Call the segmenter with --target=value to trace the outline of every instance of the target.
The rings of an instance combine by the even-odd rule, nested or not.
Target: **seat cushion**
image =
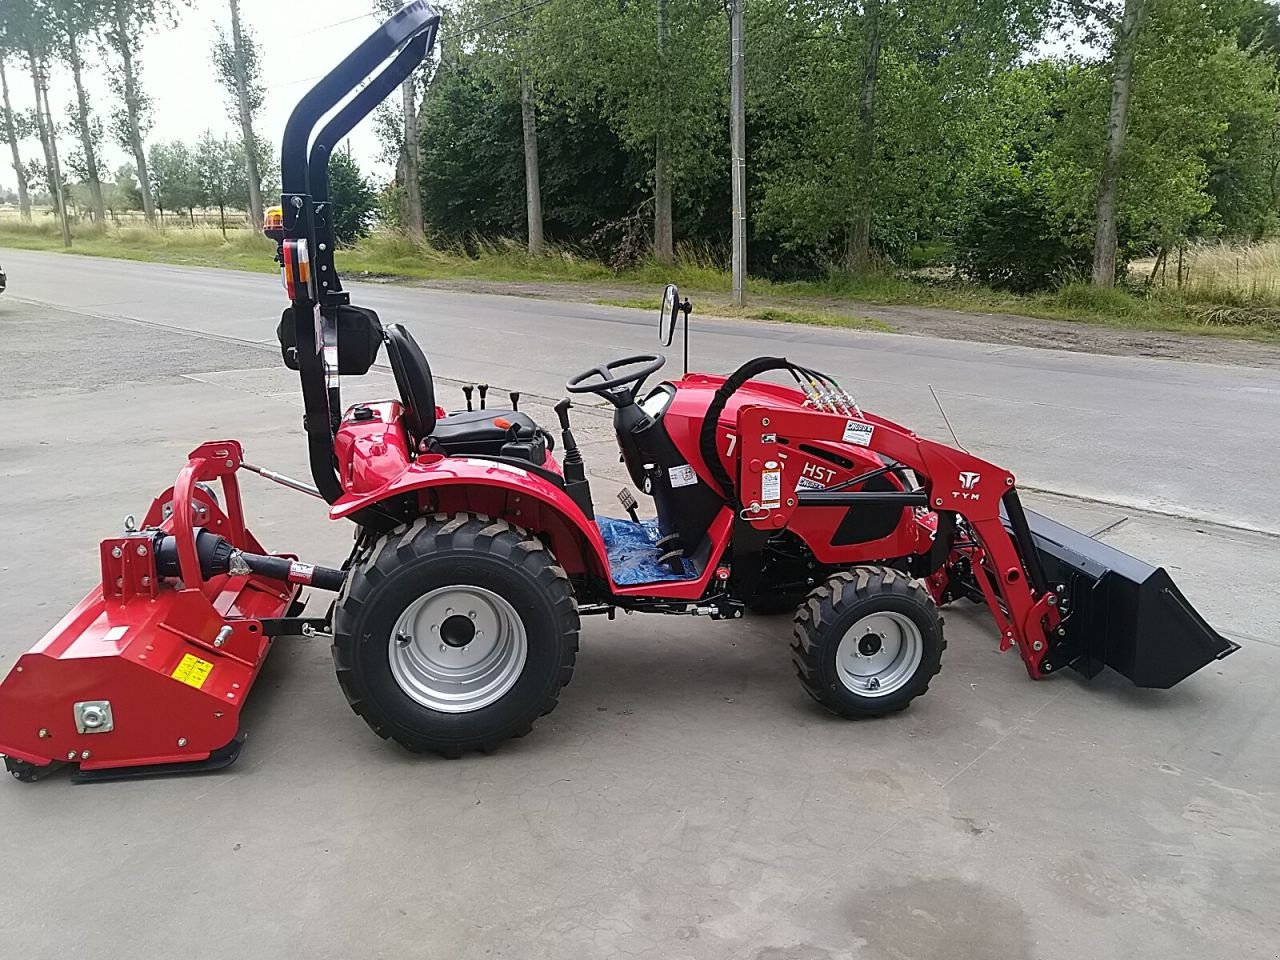
[[[516,425],[521,439],[532,439],[537,429],[536,423],[525,413],[509,410],[488,409],[453,413],[437,421],[431,438],[448,453],[469,453],[499,455],[503,446],[510,438],[511,427]]]

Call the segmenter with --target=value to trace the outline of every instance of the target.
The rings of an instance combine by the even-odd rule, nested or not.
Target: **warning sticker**
[[[697,484],[698,480],[695,472],[691,465],[687,464],[678,465],[670,467],[668,471],[670,484],[674,488],[679,488]]]
[[[780,501],[781,483],[781,471],[776,469],[767,469],[762,472],[762,491],[761,498],[763,505],[776,504]]]
[[[864,447],[869,447],[874,433],[874,425],[854,420],[847,420],[843,435],[843,441]]]
[[[294,561],[290,563],[289,578],[290,582],[311,585],[314,573],[314,565],[298,561]]]
[[[190,654],[185,654],[171,675],[171,677],[183,683],[198,689],[202,688],[213,667],[212,663]]]
[[[801,489],[808,490],[821,490],[825,489],[825,484],[806,476],[800,476],[797,480],[796,487],[799,491]]]

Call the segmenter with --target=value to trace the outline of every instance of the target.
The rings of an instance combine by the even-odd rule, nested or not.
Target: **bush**
[[[957,266],[966,279],[998,289],[1024,293],[1052,288],[1071,276],[1086,274],[1091,267],[1092,255],[1087,239],[1066,235],[1053,224],[1045,197],[1032,181],[1015,168],[987,182],[972,205],[960,229],[956,244]]]

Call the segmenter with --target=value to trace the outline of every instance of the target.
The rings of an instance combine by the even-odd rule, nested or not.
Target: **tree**
[[[144,143],[150,124],[149,116],[151,103],[141,85],[141,66],[138,56],[143,36],[159,22],[172,20],[179,0],[103,0],[105,26],[104,35],[108,48],[118,57],[118,63],[110,76],[112,86],[123,105],[113,115],[113,127],[120,145],[132,152],[145,218],[154,222],[155,215]]]
[[[240,126],[245,164],[250,216],[255,223],[261,223],[263,218],[262,180],[258,139],[254,131],[254,120],[266,99],[261,67],[261,49],[254,38],[253,31],[242,23],[238,0],[228,0],[231,23],[231,36],[229,41],[219,24],[213,55],[214,66],[219,80],[228,93],[230,112]]]
[[[401,186],[401,225],[413,239],[420,242],[426,238],[421,187],[422,166],[420,128],[420,108],[418,94],[418,78],[412,74],[401,83],[401,102],[398,111],[384,112],[380,128],[396,157],[397,176]],[[374,0],[374,9],[388,17],[401,6],[400,0]]]
[[[72,70],[76,99],[73,121],[79,136],[81,176],[88,187],[91,206],[96,220],[101,223],[105,218],[105,208],[98,163],[100,130],[92,116],[83,81],[82,39],[99,28],[102,11],[100,0],[52,0],[51,7],[52,19],[59,34],[60,53]]]
[[[227,137],[216,138],[207,130],[197,143],[195,161],[200,183],[200,202],[218,209],[222,236],[226,239],[226,207],[247,204],[248,192],[243,146]]]
[[[369,234],[378,201],[378,193],[366,178],[349,152],[340,150],[331,155],[329,163],[329,183],[332,212],[331,219],[335,241],[340,245],[349,245]]]
[[[31,220],[31,208],[27,177],[19,148],[16,118],[12,108],[5,62],[8,51],[0,45],[0,91],[3,95],[2,107],[3,111],[0,120],[11,151],[12,166],[17,182],[17,193],[21,219],[25,221]],[[0,44],[4,38],[0,36]]]
[[[1092,276],[1094,286],[1109,287],[1115,284],[1117,251],[1117,206],[1121,164],[1128,127],[1128,115],[1132,89],[1135,55],[1148,10],[1148,0],[1124,0],[1123,15],[1116,29],[1113,47],[1113,73],[1110,104],[1106,127],[1104,153],[1097,194],[1096,233]]]
[[[201,202],[203,187],[196,160],[188,146],[180,141],[174,141],[167,143],[154,143],[150,148],[148,158],[153,194],[161,223],[166,209],[175,212],[186,210],[193,216],[194,207]]]

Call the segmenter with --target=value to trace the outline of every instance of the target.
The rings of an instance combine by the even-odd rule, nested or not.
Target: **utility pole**
[[[734,306],[742,307],[745,302],[746,254],[745,131],[745,111],[744,30],[743,17],[745,0],[730,0],[730,131],[732,166],[731,173],[732,205],[732,297]]]

